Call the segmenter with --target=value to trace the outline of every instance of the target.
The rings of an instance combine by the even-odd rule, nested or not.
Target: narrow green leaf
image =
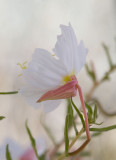
[[[110,126],[102,128],[89,128],[90,131],[93,131],[102,132],[111,130],[116,129],[116,125],[111,125],[113,126]]]
[[[91,106],[89,105],[85,102],[85,105],[88,111],[87,113],[88,117],[88,120],[90,124],[92,122],[92,118],[93,112]]]
[[[65,155],[68,156],[69,144],[69,139],[68,135],[69,123],[70,116],[69,113],[66,117],[65,122],[64,134],[65,144]]]
[[[75,132],[76,136],[78,132],[78,131],[76,127],[75,121],[74,118],[73,110],[72,106],[71,101],[70,99],[66,100],[68,101],[67,111],[67,115],[70,114],[69,124],[69,128],[73,125]]]
[[[70,99],[67,99],[67,104],[68,102],[67,109],[67,114],[66,115],[70,114],[71,115],[69,121],[69,127],[72,127],[73,124],[72,121],[73,112],[72,107],[70,101]]]
[[[102,122],[98,123],[93,123],[96,125],[102,125],[104,123]]]
[[[91,115],[93,114],[93,112],[91,106],[89,105],[85,102],[85,105]]]
[[[9,145],[7,143],[6,148],[6,160],[12,160],[11,155],[9,149]]]
[[[93,116],[93,121],[95,124],[97,117],[97,108],[96,104],[95,104]]]
[[[0,92],[0,94],[6,95],[9,94],[17,94],[19,92],[17,91],[13,91],[9,92]]]
[[[89,69],[88,65],[86,64],[85,63],[85,68],[87,73],[92,80],[95,81],[96,81],[96,77],[93,71]]]
[[[4,119],[5,117],[4,116],[0,116],[0,120]]]
[[[73,106],[80,118],[83,126],[84,129],[85,127],[85,122],[83,116],[79,110],[74,103],[72,99],[72,96],[71,98],[71,102]]]
[[[26,125],[26,129],[30,139],[32,147],[38,160],[40,160],[38,153],[37,154],[36,142],[33,136],[32,135],[32,134],[27,124],[27,120],[25,124]]]
[[[114,67],[113,66],[112,60],[111,59],[109,50],[108,46],[103,43],[102,42],[102,47],[103,47],[107,57],[109,64],[110,68]]]

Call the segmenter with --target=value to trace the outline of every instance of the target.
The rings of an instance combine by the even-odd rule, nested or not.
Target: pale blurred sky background
[[[19,89],[21,85],[20,77],[17,76],[21,71],[17,65],[18,62],[22,63],[25,61],[29,61],[35,48],[44,48],[51,51],[55,44],[57,36],[60,32],[59,25],[71,23],[77,35],[78,41],[83,40],[86,47],[90,50],[86,61],[93,60],[98,74],[98,78],[102,77],[103,74],[108,68],[107,60],[105,56],[103,48],[101,47],[101,43],[104,42],[110,47],[113,60],[116,64],[116,45],[114,38],[116,35],[116,0],[104,0],[100,1],[96,0],[0,0],[0,91],[10,91]],[[0,145],[6,137],[13,137],[15,140],[24,145],[29,142],[24,123],[26,119],[29,119],[29,125],[35,137],[39,135],[45,135],[49,143],[48,138],[46,135],[39,122],[41,110],[36,110],[26,104],[23,98],[17,95],[1,96],[0,97],[0,115],[6,116],[6,119],[0,122]],[[98,139],[91,142],[90,147],[92,149],[93,155],[92,160],[116,160],[116,130],[105,134]],[[116,111],[116,72],[111,77],[111,82],[107,82],[102,86],[98,88],[95,94],[101,101],[101,102],[108,111]],[[62,130],[64,125],[64,115],[65,110],[61,105],[59,108],[46,116],[47,122],[54,131],[57,140],[59,140],[63,134]],[[87,76],[84,69],[79,75],[79,80],[85,94],[91,86],[91,82]],[[104,118],[108,125],[116,123],[116,118],[112,118],[110,119]],[[59,123],[59,127],[55,125]]]

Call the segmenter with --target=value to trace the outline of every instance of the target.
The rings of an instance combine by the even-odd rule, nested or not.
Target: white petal
[[[60,104],[62,100],[50,100],[42,102],[43,106],[44,113],[45,111],[47,113],[52,111],[56,109]]]
[[[54,49],[53,50],[55,53],[60,59],[64,64],[68,70],[69,74],[74,70],[76,73],[77,74],[83,66],[84,62],[85,64],[86,53],[87,55],[87,50],[84,46],[83,43],[81,43],[78,45],[77,41],[76,36],[73,29],[71,25],[69,23],[69,26],[65,26],[63,25],[59,26],[61,27],[61,33],[62,33],[61,35],[57,37],[57,42]]]
[[[49,90],[58,86],[62,83],[62,77],[67,75],[67,71],[61,61],[54,58],[48,51],[41,49],[36,49],[34,54],[33,55],[32,60],[29,64],[27,69],[25,70],[23,75],[24,75],[25,78],[31,86],[36,87],[40,91],[44,91]]]
[[[82,40],[78,46],[77,51],[78,54],[75,53],[74,58],[74,62],[73,66],[74,64],[74,69],[76,72],[77,75],[81,69],[84,65],[86,60],[86,56],[88,52],[88,48],[87,50],[84,46],[84,44]]]
[[[26,86],[20,90],[19,93],[20,95],[25,96],[26,100],[30,106],[32,106],[36,108],[40,108],[41,107],[41,103],[36,103],[37,101],[41,96],[42,95],[45,93],[39,91],[37,88],[30,86]]]

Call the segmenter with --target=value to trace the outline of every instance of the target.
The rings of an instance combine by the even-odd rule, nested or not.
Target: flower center
[[[63,84],[65,84],[70,81],[72,80],[72,76],[76,75],[74,73],[74,71],[72,71],[70,75],[64,76],[62,79]]]

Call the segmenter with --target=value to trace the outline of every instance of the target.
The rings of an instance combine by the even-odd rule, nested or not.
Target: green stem
[[[86,129],[82,128],[77,136],[74,138],[69,146],[69,149],[72,147],[77,140],[82,134],[85,130]],[[64,152],[58,159],[58,160],[62,160],[66,157]]]
[[[11,94],[17,94],[19,92],[17,91],[13,91],[9,92],[0,92],[0,94],[4,95]]]
[[[78,135],[75,137],[69,146],[69,150],[74,144],[84,131],[86,129],[82,128]]]

